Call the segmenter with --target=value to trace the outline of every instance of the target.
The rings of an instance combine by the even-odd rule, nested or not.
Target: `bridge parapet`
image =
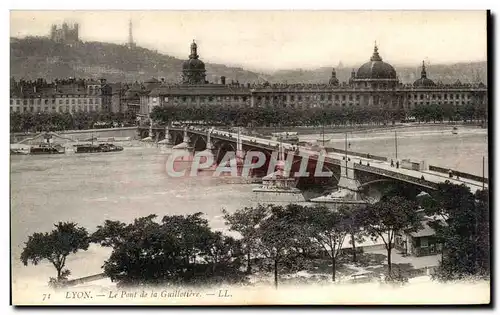
[[[438,188],[438,184],[428,181],[424,179],[418,178],[404,174],[384,169],[377,168],[365,165],[354,164],[354,168],[356,169],[389,177],[403,181],[413,183],[436,190]]]

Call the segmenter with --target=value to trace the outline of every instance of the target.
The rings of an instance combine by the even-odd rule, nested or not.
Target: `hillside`
[[[170,82],[177,82],[180,78],[183,60],[159,53],[140,47],[129,49],[123,45],[98,42],[83,42],[73,47],[56,43],[48,39],[39,37],[31,37],[22,39],[11,38],[10,45],[10,56],[11,76],[17,78],[32,79],[44,77],[50,80],[56,78],[71,77],[92,77],[96,78],[103,77],[113,82],[124,81],[141,81],[156,77],[161,77]],[[222,76],[226,76],[226,81],[237,80],[242,83],[259,81],[260,74],[239,68],[232,68],[224,65],[206,63],[207,80],[213,82]]]
[[[17,78],[32,79],[43,77],[49,80],[56,78],[71,77],[103,77],[113,82],[124,81],[142,81],[155,77],[164,78],[170,82],[179,82],[183,60],[140,47],[129,49],[123,45],[98,42],[83,42],[73,47],[56,43],[46,38],[35,37],[21,39],[11,38],[10,55],[11,76]],[[274,82],[303,83],[327,83],[331,74],[331,66],[312,70],[284,70],[269,74],[263,74],[218,64],[206,63],[207,79],[211,82],[216,82],[220,76],[226,76],[226,81],[237,80],[241,83],[269,81]],[[453,83],[458,79],[462,82],[476,82],[478,77],[486,83],[487,69],[486,61],[473,63],[460,63],[449,65],[433,65],[428,67],[428,76],[436,82]],[[405,83],[410,83],[420,77],[420,68],[414,67],[400,67],[394,65],[401,81]],[[337,69],[337,76],[341,82],[348,81],[352,69],[343,67]]]
[[[483,83],[487,82],[487,62],[472,62],[470,63],[459,63],[447,65],[432,65],[427,67],[427,76],[436,82],[440,81],[446,84],[455,83],[457,79],[464,83],[469,83],[476,82],[478,77]],[[294,70],[287,70],[279,71],[273,74],[271,80],[275,82],[281,82],[286,81],[289,83],[323,83],[327,82],[331,75],[332,67],[322,67],[322,68],[311,70],[304,70],[300,69]],[[421,67],[403,67],[393,64],[401,82],[406,83],[413,83],[416,79],[420,78]],[[351,75],[352,68],[336,68],[337,77],[341,82],[348,81]],[[362,64],[354,67],[355,71]]]

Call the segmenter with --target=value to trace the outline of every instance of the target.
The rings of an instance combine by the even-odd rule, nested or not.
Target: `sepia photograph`
[[[491,128],[491,77],[488,52],[491,17],[490,11],[323,10],[239,11],[153,10],[136,11],[100,10],[50,11],[11,10],[9,14],[10,144],[10,274],[11,306],[99,305],[222,306],[295,305],[477,305],[488,306],[491,302],[492,235],[489,183],[493,162],[488,147]]]

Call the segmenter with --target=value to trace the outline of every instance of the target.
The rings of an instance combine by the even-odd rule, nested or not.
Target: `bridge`
[[[195,151],[211,150],[214,154],[216,163],[220,163],[225,153],[229,151],[243,151],[243,154],[252,151],[263,152],[269,160],[273,153],[280,149],[284,151],[285,160],[289,154],[293,154],[293,165],[289,175],[299,169],[301,159],[306,156],[310,159],[306,170],[311,174],[308,180],[314,180],[314,171],[320,159],[323,163],[323,170],[331,172],[333,181],[339,186],[356,191],[372,188],[380,184],[390,182],[404,183],[424,191],[435,190],[439,184],[448,181],[455,184],[463,184],[470,188],[472,193],[479,190],[488,188],[488,179],[475,175],[453,170],[453,179],[448,175],[448,169],[432,166],[416,168],[415,163],[407,162],[405,166],[400,161],[400,167],[392,166],[388,158],[336,149],[316,150],[310,147],[285,143],[269,139],[227,131],[190,126],[191,127],[182,127],[149,128],[148,133],[153,139],[156,131],[156,140],[163,135],[164,139],[158,142],[161,144],[191,148]],[[268,170],[269,161],[267,161],[259,170],[263,172]]]

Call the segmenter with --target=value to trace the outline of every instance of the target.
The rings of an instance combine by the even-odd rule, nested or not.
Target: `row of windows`
[[[458,94],[435,94],[429,95],[431,94],[414,94],[413,97],[413,99],[418,99],[418,98],[422,99],[426,98],[439,99],[443,98],[444,99],[460,99],[462,98],[467,99],[469,95],[465,94],[466,95]],[[413,95],[409,95],[410,100],[412,96]]]
[[[46,106],[43,109],[43,111],[48,112],[50,108],[51,113],[52,112],[69,112],[70,110],[73,112],[79,111],[78,112],[82,111],[86,112],[91,111],[98,111],[99,107],[96,105],[94,106],[91,105],[87,106],[60,106],[58,107],[54,106],[50,107]],[[43,108],[39,107],[31,107],[27,108],[11,106],[10,109],[11,112],[41,112]]]
[[[42,105],[42,103],[46,105],[51,104],[56,104],[56,99],[43,99],[45,100],[39,99],[24,99],[22,101],[23,105]],[[83,98],[85,99],[71,99],[71,104],[87,104],[87,102],[90,104],[100,104],[100,100],[99,98],[91,99]],[[70,99],[66,99],[66,100],[59,99],[58,104],[70,104]],[[17,99],[15,102],[16,105],[21,105],[21,100]],[[10,99],[10,105],[14,105],[14,101],[15,100]]]
[[[248,98],[247,96],[235,96],[231,97],[229,96],[223,97],[219,96],[215,97],[211,96],[204,97],[206,96],[199,96],[199,101],[203,102],[207,100],[212,103],[214,100],[221,101],[223,100],[230,101],[232,100],[237,101],[247,102]],[[190,97],[184,96],[180,96],[182,97],[171,97],[171,98],[174,102],[178,101],[187,102],[187,101],[192,102],[196,102],[196,97],[192,96]],[[169,102],[169,97],[164,97],[164,102]],[[152,98],[153,102],[156,102],[156,98]]]
[[[451,104],[462,105],[469,104],[472,102],[469,100],[464,100],[460,101],[444,101],[437,104]],[[425,104],[429,105],[432,103],[428,101],[411,101],[411,100],[407,103],[412,104]]]

